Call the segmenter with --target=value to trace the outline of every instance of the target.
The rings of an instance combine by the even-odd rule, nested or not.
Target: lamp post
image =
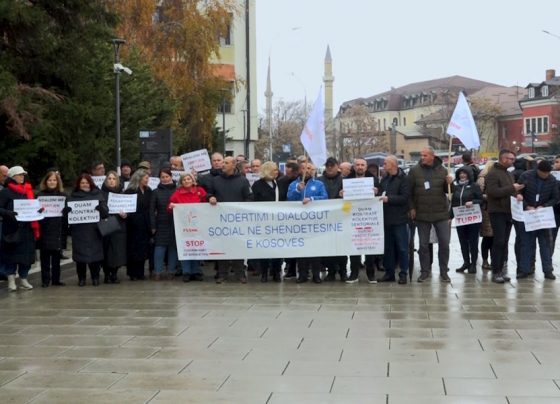
[[[247,109],[242,109],[243,117],[243,130],[244,150],[244,154],[245,156],[249,156],[249,144],[247,141],[248,138],[247,135],[246,127],[247,121],[246,119]]]
[[[393,119],[391,126],[391,133],[390,146],[390,150],[391,154],[395,155],[396,153],[396,129],[397,123],[396,119],[397,118]]]
[[[226,97],[226,91],[228,90],[222,89],[222,103],[221,107],[222,111],[222,124],[223,144],[223,155],[225,158],[226,154],[226,138],[225,117]]]
[[[121,69],[114,67],[115,79],[115,98],[116,120],[116,163],[117,171],[120,176],[121,172],[121,144],[120,121],[120,75]],[[127,42],[123,39],[116,38],[111,40],[112,45],[113,43],[114,52],[115,66],[120,63],[119,56],[120,47]]]

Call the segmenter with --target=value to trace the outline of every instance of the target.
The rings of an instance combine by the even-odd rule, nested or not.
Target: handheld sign
[[[524,215],[523,206],[523,202],[521,201],[517,201],[517,199],[513,197],[510,197],[510,202],[512,217],[515,221],[523,222],[525,218]]]
[[[471,207],[463,206],[453,207],[453,211],[456,227],[482,222],[482,214],[480,209],[480,205],[474,203]]]
[[[17,214],[16,219],[21,222],[26,222],[42,220],[44,218],[43,214],[38,212],[41,208],[40,202],[36,199],[28,200],[30,199],[15,199],[13,202],[14,210]]]
[[[149,185],[150,189],[155,190],[159,184],[160,182],[160,181],[159,177],[149,177],[148,187]]]
[[[344,189],[343,199],[347,200],[374,199],[374,182],[373,177],[365,177],[361,178],[343,179],[343,191]]]
[[[62,217],[63,213],[62,212],[64,208],[66,198],[63,196],[40,196],[37,198],[39,201],[41,206],[44,210],[43,214],[45,218],[52,217]]]
[[[553,209],[552,207],[544,207],[533,210],[524,211],[525,219],[525,231],[529,232],[542,229],[555,228],[556,226]]]
[[[95,207],[99,205],[99,200],[87,200],[83,201],[71,201],[67,202],[68,207],[72,209],[68,214],[68,224],[74,224],[95,223],[100,221],[100,215],[99,211],[95,210]]]
[[[260,179],[260,174],[254,173],[248,173],[244,176],[246,176],[246,178],[249,182],[251,186],[258,180]]]
[[[212,168],[208,152],[206,149],[199,150],[183,154],[181,157],[183,162],[183,166],[186,171],[192,171],[193,169],[199,172],[209,170]]]
[[[127,213],[135,213],[137,204],[137,194],[123,194],[109,193],[108,202],[109,214]]]
[[[106,178],[106,176],[93,176],[91,177],[97,188],[101,189],[102,186]]]

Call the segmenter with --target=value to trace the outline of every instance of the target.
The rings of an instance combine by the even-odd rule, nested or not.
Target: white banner
[[[543,207],[533,210],[528,210],[524,211],[525,223],[525,231],[529,232],[542,229],[555,228],[556,226],[553,209],[552,207]]]
[[[305,205],[300,202],[267,202],[219,203],[215,206],[207,204],[177,204],[174,209],[174,221],[179,259],[225,259],[270,258],[359,255],[366,254],[384,254],[383,205],[377,200],[345,201],[336,198],[335,200],[315,201]]]
[[[62,211],[63,211],[65,204],[66,197],[62,196],[40,196],[37,198],[39,201],[41,206],[44,210],[43,214],[45,218],[52,217],[62,217],[63,215]]]
[[[160,182],[160,181],[159,177],[149,177],[149,179],[148,186],[153,190],[155,190],[159,184]]]
[[[102,186],[106,178],[106,176],[91,176],[91,177],[93,181],[97,187],[97,188],[101,189]]]
[[[349,200],[370,199],[374,198],[374,182],[373,177],[365,177],[361,178],[343,179],[343,200]]]
[[[474,203],[471,207],[461,206],[453,207],[453,212],[455,223],[457,227],[482,222],[482,215],[480,205]]]
[[[122,212],[127,213],[135,213],[137,204],[137,194],[123,194],[109,193],[108,202],[109,214],[117,214]]]
[[[510,197],[510,204],[513,221],[514,220],[518,221],[523,223],[524,219],[523,202],[521,201],[516,201],[518,200],[514,197]]]
[[[251,187],[257,180],[261,179],[260,178],[260,174],[256,173],[248,173],[245,175],[247,180],[249,181]]]
[[[41,220],[45,217],[43,214],[38,212],[41,208],[40,202],[36,199],[28,200],[30,199],[14,199],[13,202],[14,211],[17,212],[16,220],[22,222],[28,222]]]
[[[67,202],[68,207],[72,209],[68,214],[68,223],[73,224],[94,223],[99,222],[100,218],[100,213],[94,208],[99,205],[99,200],[87,200],[83,201],[71,201]]]
[[[206,149],[199,150],[183,154],[181,157],[183,162],[183,166],[186,171],[192,171],[193,169],[200,172],[212,169],[211,163],[208,152]]]

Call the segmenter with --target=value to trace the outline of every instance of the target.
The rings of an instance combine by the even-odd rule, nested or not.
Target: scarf
[[[29,199],[34,199],[34,195],[32,187],[29,183],[19,184],[10,181],[7,185],[9,189],[16,193],[21,195],[25,195]],[[35,240],[38,240],[40,236],[40,227],[38,221],[31,222],[31,227],[32,227]]]

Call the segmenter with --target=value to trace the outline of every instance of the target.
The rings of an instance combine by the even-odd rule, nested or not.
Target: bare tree
[[[387,150],[387,145],[386,136],[384,132],[378,130],[376,121],[365,105],[353,105],[340,114],[339,121],[339,135],[341,139],[341,159],[350,159],[362,156],[367,153],[371,152]]]

